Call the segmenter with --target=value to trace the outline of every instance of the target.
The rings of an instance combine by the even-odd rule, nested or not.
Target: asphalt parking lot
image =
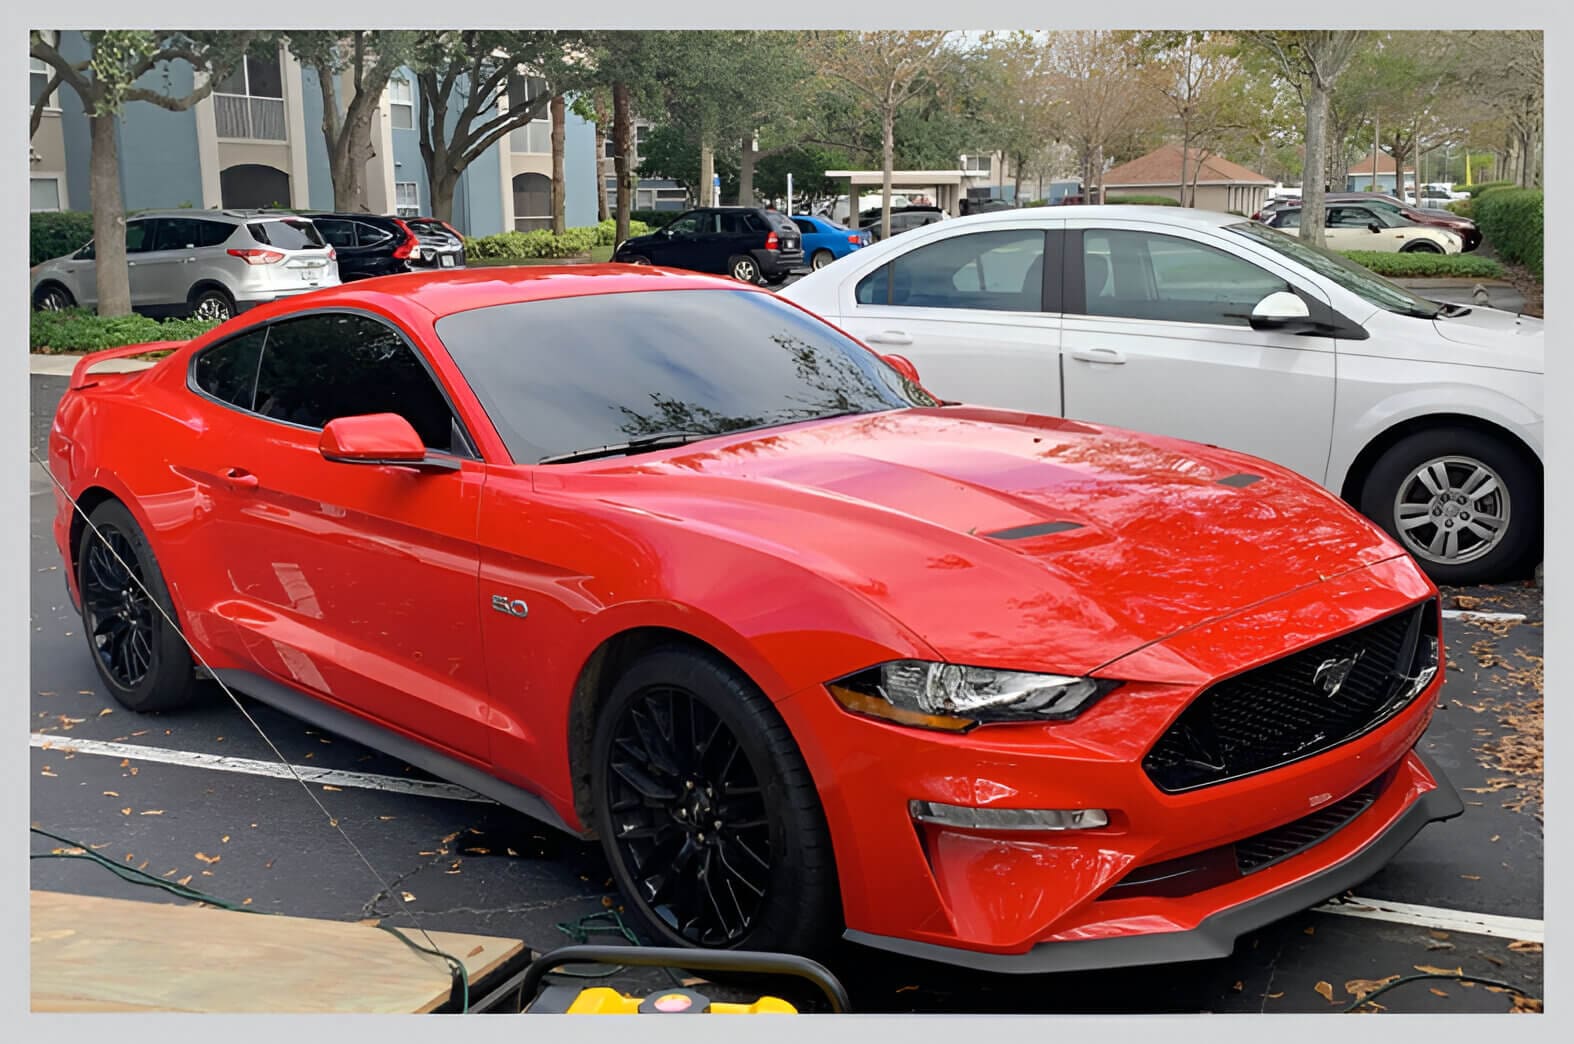
[[[362,747],[248,702],[247,709],[293,766],[313,772],[316,794],[389,885],[385,890],[326,821],[297,781],[282,777],[268,746],[221,695],[198,710],[162,716],[134,716],[102,694],[66,591],[50,531],[53,502],[47,478],[34,466],[31,506],[30,808],[33,825],[93,847],[105,856],[251,907],[302,916],[407,924],[412,912],[426,928],[521,938],[538,951],[570,941],[559,927],[619,904],[598,849],[560,835]],[[1542,605],[1540,589],[1527,584],[1445,591],[1445,608],[1494,615],[1446,621],[1447,680],[1424,745],[1467,803],[1464,816],[1428,828],[1338,912],[1308,911],[1244,939],[1230,958],[1181,966],[1022,979],[989,978],[846,947],[829,962],[846,978],[856,1010],[891,1012],[1333,1012],[1352,1002],[1362,983],[1431,968],[1502,979],[1541,996],[1543,891],[1541,793]],[[1440,980],[1405,985],[1378,1003],[1394,1012],[1503,1012],[1513,1006],[1511,994]],[[157,902],[167,898],[80,860],[34,859],[32,887]],[[39,454],[65,378],[34,375],[32,445]],[[661,981],[651,972],[617,980],[634,992]],[[33,852],[49,852],[54,843],[33,836]]]

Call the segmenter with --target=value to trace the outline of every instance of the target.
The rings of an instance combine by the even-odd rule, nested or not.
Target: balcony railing
[[[284,106],[282,99],[215,93],[213,97],[218,137],[274,141],[286,141]]]

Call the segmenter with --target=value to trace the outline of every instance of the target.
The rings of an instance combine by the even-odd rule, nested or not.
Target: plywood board
[[[32,891],[30,945],[32,1010],[44,1012],[168,1011],[222,1013],[409,1013],[430,1011],[447,1001],[452,983],[448,967],[441,959],[412,951],[394,936],[371,925],[296,917],[260,915],[204,907]],[[472,984],[524,949],[521,940],[431,931],[436,946],[464,962]],[[405,927],[405,934],[424,944],[421,934]]]

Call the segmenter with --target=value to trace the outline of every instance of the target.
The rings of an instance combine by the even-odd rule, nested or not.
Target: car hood
[[[1542,320],[1488,307],[1472,307],[1468,314],[1433,320],[1433,325],[1441,337],[1454,344],[1482,349],[1473,360],[1476,364],[1544,374],[1544,337]]]
[[[950,661],[1008,668],[1086,672],[1155,641],[1299,588],[1403,553],[1385,535],[1333,496],[1294,474],[1256,459],[1200,445],[1009,411],[953,407],[894,411],[708,440],[658,457],[637,456],[580,476],[601,500],[759,548],[825,577],[880,607]]]

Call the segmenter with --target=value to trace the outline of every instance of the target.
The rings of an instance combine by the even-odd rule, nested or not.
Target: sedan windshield
[[[645,451],[721,434],[831,416],[938,404],[874,354],[828,325],[766,293],[733,290],[673,290],[602,294],[495,305],[443,317],[435,329],[518,464]]]
[[[1226,230],[1263,245],[1349,290],[1373,305],[1393,313],[1424,318],[1435,318],[1440,310],[1439,304],[1419,297],[1335,252],[1314,246],[1292,236],[1257,223],[1247,222],[1228,226]]]

